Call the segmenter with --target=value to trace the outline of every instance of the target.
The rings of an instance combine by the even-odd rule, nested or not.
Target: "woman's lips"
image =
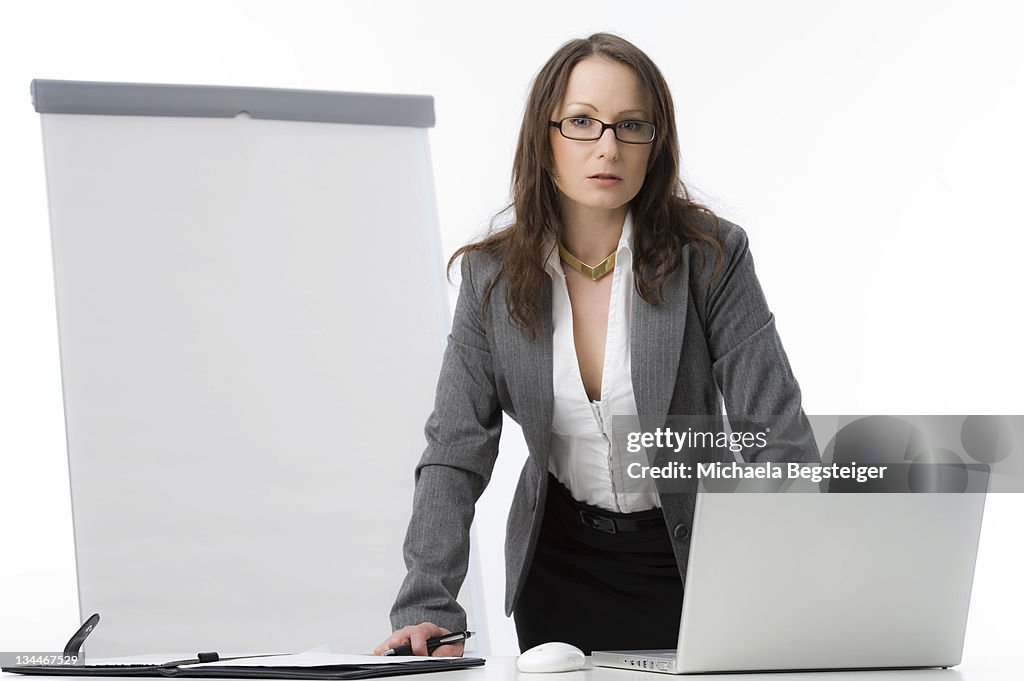
[[[622,182],[622,179],[616,176],[609,174],[598,174],[587,177],[587,181],[592,183],[600,187],[609,187],[614,186]]]

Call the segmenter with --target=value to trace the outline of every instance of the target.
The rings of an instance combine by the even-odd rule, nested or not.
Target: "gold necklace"
[[[616,252],[614,251],[596,266],[591,266],[583,262],[570,253],[560,242],[558,246],[561,257],[569,266],[595,281],[600,279],[614,269]]]

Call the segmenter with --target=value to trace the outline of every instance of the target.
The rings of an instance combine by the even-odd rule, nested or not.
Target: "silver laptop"
[[[593,651],[593,665],[677,674],[711,672],[949,667],[960,663],[985,499],[984,493],[873,493],[825,494],[804,493],[707,493],[698,495],[685,583],[677,650]]]

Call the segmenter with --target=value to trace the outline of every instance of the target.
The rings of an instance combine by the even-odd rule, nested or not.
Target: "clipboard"
[[[215,652],[204,652],[191,659],[176,660],[153,664],[82,664],[26,665],[0,668],[0,671],[28,675],[55,676],[237,678],[278,679],[361,679],[424,673],[478,667],[486,664],[482,658],[451,657],[402,659],[349,655],[324,655],[323,664],[307,661],[297,665],[298,655],[264,655],[222,658]],[[71,638],[64,650],[64,658],[77,658],[82,644],[99,620],[99,614],[93,614]]]
[[[2,671],[28,675],[59,676],[138,677],[250,678],[267,679],[361,679],[425,673],[477,667],[486,664],[482,658],[439,658],[435,660],[412,660],[388,664],[350,665],[340,665],[320,667],[298,667],[276,666],[269,667],[227,666],[208,667],[204,666],[184,667],[164,665],[45,665],[6,667]]]

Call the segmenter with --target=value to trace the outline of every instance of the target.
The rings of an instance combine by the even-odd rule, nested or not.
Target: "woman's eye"
[[[636,121],[623,121],[618,124],[618,128],[625,131],[634,131],[640,126],[640,122]]]
[[[573,127],[578,128],[587,128],[593,123],[592,119],[584,117],[577,117],[575,118],[570,118],[570,123]]]

